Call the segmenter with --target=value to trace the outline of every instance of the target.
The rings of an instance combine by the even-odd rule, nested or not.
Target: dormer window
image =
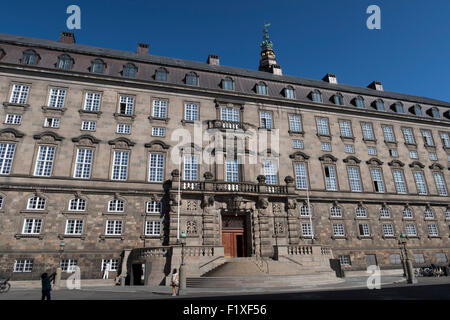
[[[160,68],[156,70],[155,76],[155,80],[157,81],[166,82],[167,80],[167,75],[168,73],[166,69],[164,68]]]
[[[57,67],[59,69],[69,70],[71,68],[72,64],[72,59],[69,55],[65,54],[58,56]]]
[[[194,86],[198,86],[198,75],[194,72],[190,72],[186,75],[186,79],[185,80],[187,85]]]
[[[123,68],[122,74],[124,77],[133,78],[135,77],[137,71],[137,67],[132,63],[127,63]]]
[[[285,98],[290,99],[294,99],[295,97],[294,92],[294,88],[291,86],[289,86],[284,89]]]
[[[402,103],[398,102],[394,104],[394,111],[397,113],[404,113],[404,108]]]
[[[23,52],[22,64],[30,65],[34,65],[37,64],[38,58],[38,57],[37,53],[33,50],[30,49]]]
[[[96,59],[92,61],[91,72],[96,73],[103,73],[105,65],[105,63],[100,59]]]
[[[4,50],[0,48],[0,61],[6,54]]]
[[[414,114],[417,116],[423,116],[422,107],[420,105],[416,104],[414,107]]]
[[[357,108],[365,109],[365,105],[363,97],[359,96],[355,98],[355,104]]]
[[[380,111],[385,111],[385,108],[383,100],[380,99],[376,101],[375,104],[377,110]]]
[[[312,100],[315,102],[322,102],[322,95],[320,91],[316,89],[312,93]]]
[[[230,90],[230,91],[234,90],[234,82],[232,78],[228,77],[227,77],[222,80],[222,88],[225,90]]]
[[[440,116],[439,109],[435,107],[433,107],[433,109],[432,107],[430,111],[432,116],[432,117],[437,119],[441,117]]]
[[[262,95],[267,95],[267,85],[263,82],[259,82],[256,86],[256,93]]]
[[[344,102],[342,94],[338,93],[333,96],[333,100],[336,105],[343,105],[344,103]]]

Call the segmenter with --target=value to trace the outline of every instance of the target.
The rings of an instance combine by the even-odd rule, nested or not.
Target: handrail
[[[224,256],[219,256],[209,261],[204,264],[199,266],[199,270],[200,269],[209,264],[219,259],[224,258],[226,257]]]

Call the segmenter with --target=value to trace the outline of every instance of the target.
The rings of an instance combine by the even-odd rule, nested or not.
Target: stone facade
[[[60,259],[76,259],[84,278],[100,278],[102,259],[119,260],[117,273],[139,274],[139,264],[146,264],[147,270],[142,276],[147,283],[163,284],[172,267],[179,266],[183,249],[192,275],[198,276],[214,267],[224,255],[222,233],[224,216],[235,215],[244,221],[245,256],[272,257],[281,254],[290,255],[311,245],[311,235],[305,235],[302,226],[311,220],[300,214],[300,208],[310,202],[315,244],[332,249],[334,257],[349,257],[347,268],[357,270],[366,268],[366,256],[373,254],[381,268],[399,267],[390,255],[400,253],[398,238],[409,223],[416,226],[417,236],[408,236],[408,247],[414,254],[424,254],[426,263],[436,262],[436,253],[450,256],[450,220],[448,192],[439,192],[433,173],[441,173],[445,183],[449,178],[448,164],[450,146],[441,138],[441,133],[449,133],[448,103],[430,99],[271,74],[192,62],[178,64],[175,59],[164,59],[143,53],[135,54],[51,41],[0,35],[0,98],[3,105],[0,110],[0,144],[16,145],[11,169],[0,176],[0,272],[12,275],[13,279],[34,279],[44,270],[54,269]],[[252,141],[242,129],[266,132],[272,139],[279,133],[279,145],[269,144],[263,155],[247,150],[238,155],[247,160],[239,168],[239,182],[228,183],[224,163],[199,163],[196,181],[181,180],[178,164],[171,161],[171,154],[179,147],[178,140],[171,136],[182,127],[194,135],[194,122],[186,118],[186,104],[196,104],[203,132],[214,127],[223,136],[230,123],[220,118],[221,107],[237,108],[240,116],[231,131],[239,137],[246,136],[245,149],[250,149]],[[35,175],[39,146],[56,146],[50,176]],[[94,150],[89,179],[75,178],[77,151],[81,148]],[[114,151],[129,151],[126,181],[113,180]],[[149,154],[165,155],[161,182],[149,182]],[[268,159],[279,163],[275,184],[266,184],[263,162]],[[63,108],[53,108],[48,104],[51,88],[65,89],[66,93]],[[83,108],[88,91],[101,93],[99,112],[87,111]],[[307,190],[297,188],[295,163],[305,163],[308,174]],[[14,84],[28,85],[30,90],[24,103],[11,103]],[[119,101],[122,95],[134,97],[134,109],[130,115],[121,114]],[[25,219],[43,219],[39,234],[24,233]],[[326,190],[327,165],[335,165],[337,190]],[[347,167],[358,168],[361,191],[352,191]],[[393,176],[394,169],[403,171],[407,193],[398,193]],[[83,220],[83,233],[68,235],[66,223],[71,219]],[[167,101],[167,116],[155,117],[151,107],[157,99]],[[420,196],[413,174],[418,170],[424,174],[428,194]],[[33,261],[33,272],[12,272],[16,261],[25,259]],[[199,155],[206,149],[208,142],[183,145],[185,153]],[[371,174],[372,167],[382,171],[384,192],[377,192]],[[114,236],[106,232],[108,220],[122,221],[122,231]],[[39,55],[36,64],[23,64],[23,52],[31,48]],[[57,69],[56,63],[63,52],[73,59],[70,69]],[[43,210],[30,210],[28,200],[34,197],[47,199]],[[134,78],[125,78],[120,71],[130,61],[138,67]],[[90,72],[91,61],[102,58],[106,67],[101,74]],[[260,112],[271,114],[272,130],[261,129]],[[70,210],[69,203],[72,199],[84,199],[87,207],[82,211]],[[317,118],[328,118],[329,134],[318,134]],[[362,123],[372,123],[375,140],[364,139]],[[112,200],[124,201],[123,212],[109,212],[108,203]],[[301,116],[301,130],[295,131],[289,124],[289,115]],[[412,128],[415,144],[405,144],[402,128]],[[267,95],[259,95],[253,90],[257,81],[264,81],[268,89]],[[184,77],[190,72],[197,72],[198,86],[188,86]],[[343,137],[339,120],[351,121],[351,134]],[[223,90],[221,83],[226,76],[233,76],[234,90]],[[167,82],[156,81],[155,73],[161,66],[167,70]],[[146,221],[160,222],[160,231],[146,233]],[[383,128],[392,125],[395,142],[385,141]],[[434,146],[426,145],[421,132],[424,128],[432,133]],[[82,121],[96,121],[95,131],[81,131]],[[118,124],[131,124],[131,134],[115,133]],[[44,127],[44,119],[59,118],[59,128]],[[387,111],[378,111],[370,106],[378,99],[383,99]],[[289,85],[295,89],[295,99],[287,99],[282,92]],[[323,102],[311,102],[311,91],[320,89]],[[353,101],[356,96],[363,96],[366,109],[355,108]],[[397,114],[388,107],[401,101],[406,112]],[[7,114],[22,115],[20,124],[7,123]],[[149,200],[161,203],[161,210],[149,211],[146,207]],[[343,105],[336,105],[330,100],[337,91],[343,96]],[[165,127],[164,137],[151,136],[153,127]],[[424,115],[420,117],[408,111],[417,104],[421,105]],[[343,236],[334,234],[333,224],[344,224]],[[383,232],[383,223],[392,225],[394,233],[390,237]],[[186,232],[186,245],[182,249],[178,240],[180,231]],[[367,236],[361,236],[360,224],[367,224],[370,230]],[[413,218],[404,218],[403,213],[405,206],[413,211]],[[365,207],[366,217],[356,217],[357,207]],[[390,209],[390,217],[380,218],[380,208]],[[331,206],[340,208],[341,216],[331,216]],[[438,119],[427,112],[434,107],[440,113]],[[303,148],[294,148],[292,140],[302,140]],[[437,234],[429,234],[429,224],[437,225]],[[368,155],[368,147],[377,147],[377,155]],[[425,218],[425,209],[431,209],[435,217]],[[322,143],[330,143],[331,150],[322,151]],[[411,159],[408,151],[417,151],[418,159]],[[346,152],[344,145],[353,145],[354,153]],[[221,149],[216,147],[214,157],[221,158]],[[258,160],[253,164],[247,161],[253,155]],[[430,152],[436,154],[438,160],[430,160]],[[398,156],[392,155],[388,149],[397,149]],[[178,209],[178,187],[182,196]]]

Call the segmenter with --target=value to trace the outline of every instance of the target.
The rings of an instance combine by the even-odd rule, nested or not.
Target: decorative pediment
[[[424,165],[419,161],[416,161],[412,162],[410,165],[409,163],[409,167],[413,168],[413,167],[417,166],[421,168],[422,169],[426,166]]]
[[[146,149],[147,148],[158,149],[169,149],[170,147],[170,145],[169,145],[164,142],[160,140],[154,140],[150,142],[145,144]]]
[[[113,140],[108,141],[108,144],[113,145],[115,145],[116,148],[127,148],[131,147],[135,145],[136,144],[127,138],[123,137],[120,137]]]
[[[73,142],[85,145],[87,145],[97,144],[101,141],[90,135],[86,134],[85,135],[81,135],[78,137],[72,138],[72,140]]]
[[[357,157],[353,156],[349,156],[344,159],[343,160],[344,163],[357,164],[361,163],[361,159],[360,161]]]
[[[330,154],[326,154],[320,157],[319,158],[320,161],[331,162],[336,162],[338,159],[332,155]]]
[[[61,141],[65,138],[61,136],[54,132],[47,131],[39,134],[36,134],[32,137],[37,140],[41,140],[45,142],[50,142]]]
[[[289,156],[291,159],[300,160],[307,160],[311,157],[306,154],[300,151],[298,151],[293,153]]]
[[[443,166],[438,163],[434,163],[428,167],[433,170],[443,170],[444,168],[444,166]]]
[[[402,161],[398,160],[393,160],[388,163],[389,166],[398,167],[404,167],[405,164]]]
[[[369,165],[382,165],[383,163],[382,161],[377,158],[373,157],[371,158],[365,162]]]
[[[0,140],[13,140],[15,139],[24,137],[24,134],[21,132],[13,128],[6,128],[1,130],[0,131]]]

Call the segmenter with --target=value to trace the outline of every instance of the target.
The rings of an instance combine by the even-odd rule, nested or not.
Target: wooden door
[[[222,226],[222,243],[224,247],[224,253],[226,257],[242,257],[246,256],[246,241],[244,229],[245,223],[244,217],[228,216],[224,216]]]

